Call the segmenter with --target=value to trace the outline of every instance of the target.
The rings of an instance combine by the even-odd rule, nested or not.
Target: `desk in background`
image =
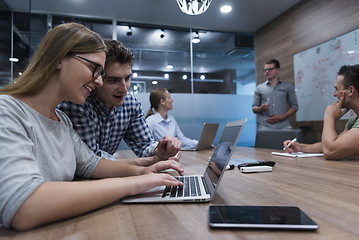
[[[315,220],[321,227],[314,232],[264,230],[212,229],[207,226],[208,206],[212,203],[148,204],[123,204],[118,202],[84,215],[44,226],[27,232],[17,232],[12,230],[0,229],[0,239],[6,240],[39,239],[74,239],[78,240],[105,239],[157,239],[287,239],[310,239],[316,240],[325,239],[359,239],[359,159],[350,159],[339,161],[328,161],[321,158],[303,158],[299,159],[276,156],[272,156],[270,149],[238,147],[232,157],[237,158],[250,158],[260,160],[271,160],[277,162],[272,172],[247,174],[241,173],[237,168],[226,172],[212,204],[265,205],[294,205],[299,207]],[[212,150],[196,152],[182,152],[182,163],[187,174],[203,174]],[[127,156],[131,151],[124,151],[122,156]]]

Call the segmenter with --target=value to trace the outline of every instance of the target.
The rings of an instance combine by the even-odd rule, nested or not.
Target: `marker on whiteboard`
[[[266,104],[270,104],[269,103],[270,98],[267,98]]]

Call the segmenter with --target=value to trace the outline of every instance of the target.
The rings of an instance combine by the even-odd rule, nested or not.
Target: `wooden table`
[[[272,160],[277,163],[271,172],[246,174],[242,173],[237,169],[226,171],[213,203],[149,204],[124,204],[117,202],[111,205],[81,216],[51,224],[26,232],[17,232],[12,230],[0,229],[0,239],[126,239],[250,239],[306,239],[346,239],[359,239],[359,158],[355,158],[338,161],[328,161],[321,158],[291,158],[276,156],[272,156],[270,150],[238,147],[233,156],[237,158],[249,158],[261,160]],[[313,232],[295,231],[262,230],[210,229],[207,222],[208,206],[213,204],[266,205],[294,205],[300,207],[320,225],[319,229]],[[202,174],[207,164],[211,150],[196,152],[183,152],[182,162],[187,174]]]

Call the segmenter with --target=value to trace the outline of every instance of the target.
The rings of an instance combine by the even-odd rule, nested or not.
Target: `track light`
[[[17,58],[12,57],[8,59],[10,60],[8,61],[13,62],[19,62],[19,59]]]
[[[192,39],[192,43],[196,43],[195,44],[200,42],[199,33],[198,32],[194,33],[196,34]]]
[[[126,34],[128,35],[126,36],[131,36],[132,34],[132,29],[129,25],[128,30]]]
[[[161,31],[160,38],[164,38],[165,37],[165,33],[164,29],[161,29]]]

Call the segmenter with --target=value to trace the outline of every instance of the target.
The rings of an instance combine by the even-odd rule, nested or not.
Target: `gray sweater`
[[[0,226],[9,228],[13,217],[17,211],[24,202],[42,183],[50,181],[72,181],[76,175],[83,178],[90,178],[95,170],[100,159],[81,140],[77,133],[73,130],[71,122],[65,114],[59,110],[55,110],[60,121],[59,122],[48,119],[23,102],[13,97],[6,95],[0,95]]]

